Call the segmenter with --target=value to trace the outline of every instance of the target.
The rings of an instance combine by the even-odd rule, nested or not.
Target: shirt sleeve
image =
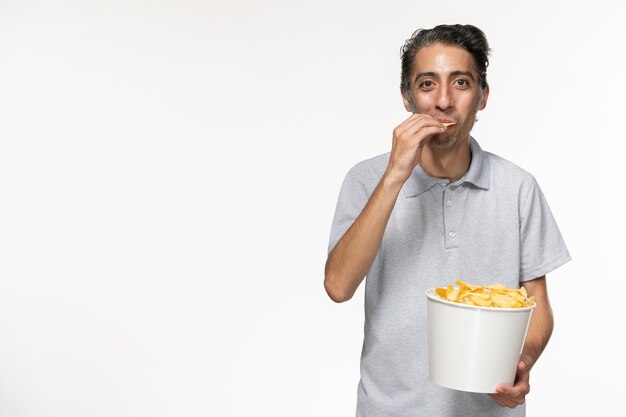
[[[373,191],[372,183],[373,175],[371,169],[367,164],[367,160],[354,166],[347,174],[343,182],[340,192],[331,229],[328,250],[329,254],[337,243],[350,227],[363,210]]]
[[[570,255],[543,193],[534,178],[525,201],[522,204],[520,215],[520,282],[531,280],[545,275],[571,260]]]

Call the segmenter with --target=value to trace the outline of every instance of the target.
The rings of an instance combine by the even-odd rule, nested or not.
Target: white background
[[[415,29],[443,23],[473,23],[485,31],[493,50],[489,69],[490,99],[473,132],[484,148],[511,160],[535,175],[545,192],[574,260],[548,276],[556,324],[554,336],[532,375],[527,415],[611,415],[624,391],[624,296],[623,271],[625,222],[623,190],[624,128],[624,2],[395,1],[390,3],[358,1],[66,1],[0,1],[0,415],[4,417],[59,416],[354,416],[363,325],[362,287],[351,301],[337,306],[326,297],[322,283],[327,241],[339,188],[347,170],[360,160],[389,151],[392,129],[407,117],[399,95],[399,48]]]

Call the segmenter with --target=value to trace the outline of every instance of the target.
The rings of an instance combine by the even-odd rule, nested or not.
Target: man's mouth
[[[451,126],[456,125],[456,121],[450,119],[442,118],[437,118],[437,120],[441,122],[446,128]]]
[[[451,119],[445,118],[436,118],[436,120],[437,120],[446,126],[448,126],[456,124],[456,121]]]

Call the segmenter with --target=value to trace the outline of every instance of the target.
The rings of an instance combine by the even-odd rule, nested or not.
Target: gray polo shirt
[[[476,284],[503,283],[510,287],[519,287],[519,283],[543,276],[570,260],[569,254],[543,194],[533,176],[506,160],[483,150],[472,137],[470,143],[472,158],[469,170],[463,178],[453,183],[428,176],[418,165],[404,185],[394,207],[376,258],[365,280],[365,325],[361,364],[361,379],[358,387],[357,416],[370,417],[436,416],[525,416],[525,406],[510,409],[501,407],[486,394],[468,393],[444,388],[431,383],[428,378],[427,326],[425,290],[453,283],[457,279]],[[356,164],[348,173],[342,186],[332,227],[329,248],[329,252],[359,215],[381,178],[387,166],[389,153]]]

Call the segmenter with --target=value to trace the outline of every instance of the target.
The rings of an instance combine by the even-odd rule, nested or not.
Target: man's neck
[[[432,177],[444,179],[448,179],[451,183],[456,181],[463,177],[469,169],[471,159],[471,155],[469,143],[469,138],[461,141],[457,147],[453,149],[434,149],[427,145],[423,147],[420,164],[425,173]]]

